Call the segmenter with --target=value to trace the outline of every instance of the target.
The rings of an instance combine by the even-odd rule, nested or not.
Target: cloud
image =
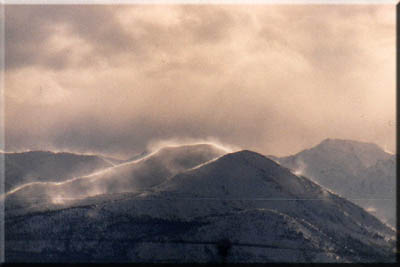
[[[179,23],[175,25],[167,25],[155,22],[151,12],[152,7],[128,6],[129,13],[124,16],[131,16],[130,20],[124,19],[123,6],[81,5],[60,6],[56,5],[25,5],[21,6],[7,6],[6,13],[5,43],[7,56],[6,68],[9,69],[32,65],[53,69],[62,69],[81,65],[94,64],[104,60],[110,63],[127,55],[135,60],[146,60],[155,52],[162,51],[171,53],[177,50],[176,44],[180,41],[182,45],[188,42],[198,45],[205,43],[213,43],[225,38],[226,32],[232,25],[232,19],[229,14],[222,9],[207,7],[196,8],[188,6],[179,7]],[[82,49],[82,46],[88,46],[81,55],[82,59],[71,66],[71,55]],[[75,39],[61,49],[53,49],[57,40],[59,46],[63,46],[60,42]],[[143,10],[150,11],[149,17],[134,16]]]
[[[209,5],[194,6],[186,5],[109,5],[73,6],[30,5],[8,6],[6,12],[6,146],[9,150],[50,148],[107,153],[123,156],[132,155],[146,148],[149,143],[162,139],[186,138],[203,139],[213,137],[223,142],[267,154],[286,155],[316,144],[326,137],[345,138],[374,142],[394,150],[395,140],[395,7],[388,5],[325,6],[299,5],[294,6],[256,5],[231,6]]]

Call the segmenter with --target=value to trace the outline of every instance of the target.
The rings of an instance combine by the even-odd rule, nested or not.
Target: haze
[[[312,146],[329,137],[373,142],[390,151],[395,151],[395,5],[226,5],[169,5],[165,6],[143,5],[109,5],[73,6],[30,5],[11,6],[5,7],[5,69],[5,117],[6,151],[41,149],[99,153],[119,157],[129,157],[162,140],[216,140],[221,143],[248,149],[269,155],[284,156]]]

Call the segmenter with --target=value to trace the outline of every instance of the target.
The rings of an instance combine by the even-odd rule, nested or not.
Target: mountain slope
[[[177,173],[188,169],[216,158],[226,153],[226,152],[211,145],[205,144],[191,145],[177,147],[166,147],[143,158],[115,166],[86,176],[78,177],[59,183],[38,183],[26,184],[17,191],[9,195],[6,203],[6,207],[11,213],[13,209],[19,208],[25,208],[45,202],[55,203],[55,204],[64,202],[70,199],[83,198],[100,194],[108,194],[126,192],[138,192],[156,185],[162,182],[169,177]]]
[[[394,260],[394,232],[361,208],[342,198],[325,190],[305,177],[297,176],[262,155],[247,150],[226,155],[191,169],[184,170],[143,192],[118,194],[107,194],[76,201],[55,210],[34,211],[23,215],[6,215],[6,257],[11,261],[97,261],[170,262],[330,262],[378,262]]]
[[[7,192],[23,184],[38,181],[63,181],[73,177],[86,175],[98,170],[113,166],[110,163],[95,155],[83,155],[63,152],[57,153],[46,151],[29,151],[31,152],[11,153],[4,153],[5,163],[5,191]]]
[[[320,184],[332,190],[368,210],[372,212],[382,220],[395,227],[395,204],[396,200],[395,193],[396,179],[395,156],[385,152],[375,144],[364,143],[355,141],[334,139],[326,139],[318,145],[310,149],[305,150],[292,156],[280,158],[275,158],[280,164],[291,169],[295,172],[311,178]]]

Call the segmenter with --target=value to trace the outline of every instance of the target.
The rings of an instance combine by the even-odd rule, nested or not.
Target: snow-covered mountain
[[[391,225],[395,227],[396,196],[395,192],[396,184],[396,172],[395,155],[387,153],[375,144],[347,140],[333,139],[326,139],[313,148],[302,151],[292,156],[274,159],[282,165],[291,169],[295,172],[306,176],[359,205]]]
[[[180,168],[181,164],[174,165],[178,171],[159,183],[153,183],[141,191],[99,195],[66,203],[57,207],[37,209],[18,215],[6,212],[6,261],[33,261],[136,262],[349,262],[381,262],[394,261],[395,232],[358,206],[322,188],[305,177],[295,175],[288,169],[259,154],[249,151],[238,151],[189,168]]]
[[[121,164],[84,176],[80,176],[61,182],[39,182],[27,183],[10,192],[6,204],[7,210],[24,209],[39,205],[43,202],[50,203],[58,203],[67,201],[71,199],[82,198],[102,194],[108,194],[126,192],[138,192],[161,183],[173,175],[223,155],[227,152],[211,145],[205,144],[198,145],[188,145],[177,147],[166,147],[133,161]]]
[[[111,167],[112,165],[109,161],[94,155],[84,155],[64,152],[58,153],[47,151],[29,151],[31,152],[8,153],[4,153],[5,165],[5,191],[7,192],[23,184],[31,182],[40,181],[44,182],[49,181],[59,182],[69,179],[73,177],[86,175],[105,168]]]

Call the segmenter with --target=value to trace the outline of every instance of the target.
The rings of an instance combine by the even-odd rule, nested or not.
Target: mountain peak
[[[344,153],[347,155],[353,155],[357,157],[362,163],[366,167],[376,164],[378,160],[387,159],[390,157],[390,154],[386,152],[376,144],[372,143],[365,142],[352,140],[339,139],[335,139],[327,138],[318,145],[308,150],[322,151],[320,152],[325,153],[335,153],[336,156],[340,157],[339,152],[340,154]]]
[[[247,199],[269,197],[275,198],[286,197],[285,192],[303,194],[308,183],[293,174],[287,169],[279,165],[261,154],[247,150],[243,150],[236,152],[227,154],[215,160],[183,173],[178,174],[167,181],[155,190],[161,192],[169,192],[183,196],[218,197],[225,197],[242,198]]]
[[[277,163],[263,155],[253,151],[249,150],[240,150],[240,151],[229,153],[220,158],[221,162],[222,161],[241,163],[245,162],[243,163],[249,164],[253,166],[259,167],[263,166],[264,168],[265,166],[272,167],[279,166]]]
[[[294,155],[277,159],[281,165],[312,179],[327,188],[349,199],[367,209],[374,208],[378,211],[374,214],[382,220],[387,221],[392,225],[395,225],[395,196],[394,191],[396,179],[396,172],[395,163],[396,155],[387,153],[376,144],[351,140],[333,139],[328,138],[324,140],[316,146],[302,151]],[[387,198],[383,202],[381,198]]]
[[[219,157],[227,153],[226,151],[218,147],[211,144],[190,144],[188,145],[170,146],[166,146],[161,148],[155,152],[151,153],[153,159],[156,158],[174,162],[180,162],[187,167],[188,166],[194,167],[196,164],[193,163],[187,164],[193,160],[199,164],[203,163],[209,160],[214,158]]]
[[[51,186],[47,183],[36,184],[9,196],[6,207],[7,253],[16,259],[35,259],[55,261],[70,259],[92,262],[118,259],[129,262],[191,262],[201,260],[208,263],[216,259],[213,251],[221,250],[221,245],[234,246],[228,260],[233,262],[254,261],[278,261],[289,260],[295,262],[307,260],[318,262],[322,260],[350,262],[392,260],[395,233],[364,210],[342,198],[331,193],[302,176],[298,176],[259,153],[247,150],[215,156],[215,150],[209,145],[163,147],[141,160],[120,165],[81,179],[74,179]],[[45,197],[46,193],[53,204],[33,200],[35,196]],[[70,235],[71,229],[62,225],[73,225],[74,237]],[[80,253],[81,248],[93,253]],[[157,251],[156,259],[149,251]],[[55,245],[61,248],[53,253]],[[63,200],[75,198],[71,203]],[[42,242],[37,250],[37,240]]]
[[[327,138],[323,140],[319,145],[323,145],[327,146],[332,145],[336,146],[340,145],[345,146],[365,146],[377,148],[379,149],[379,146],[373,143],[366,142],[354,140],[345,139],[333,138]]]
[[[226,156],[238,158],[266,158],[266,157],[256,152],[249,150],[245,150],[247,149],[243,150],[242,150],[235,152],[227,154]]]
[[[197,144],[192,144],[174,145],[162,147],[159,151],[161,152],[164,151],[195,151],[193,150],[203,151],[201,150],[207,151],[211,150],[216,151],[222,151],[222,149],[217,146],[213,144],[205,143],[195,143]]]

